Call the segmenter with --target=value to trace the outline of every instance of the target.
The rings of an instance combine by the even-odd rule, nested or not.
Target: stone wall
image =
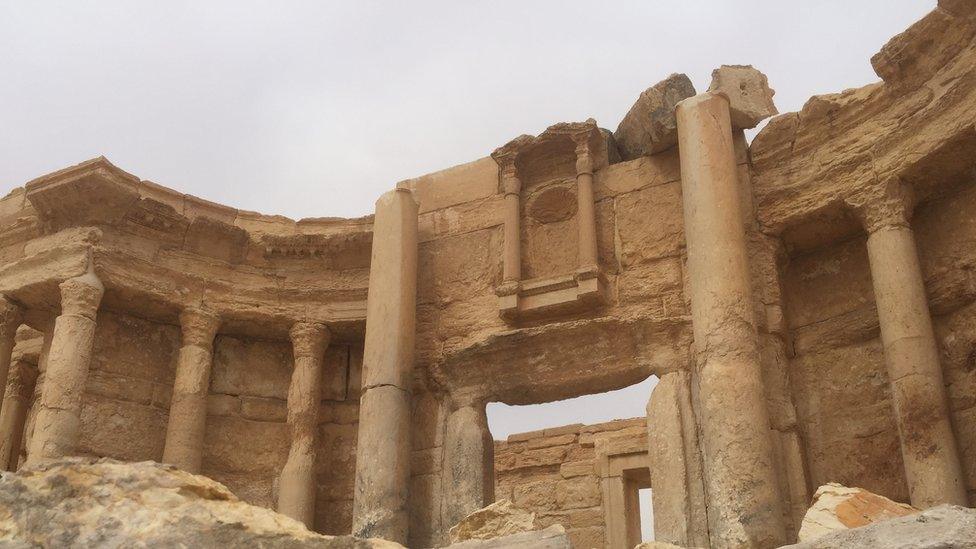
[[[496,499],[510,499],[519,507],[535,513],[541,525],[561,524],[566,528],[575,548],[605,547],[606,531],[603,496],[601,488],[600,446],[611,445],[615,439],[625,439],[646,446],[646,418],[633,418],[592,425],[572,425],[510,435],[505,441],[495,441]]]

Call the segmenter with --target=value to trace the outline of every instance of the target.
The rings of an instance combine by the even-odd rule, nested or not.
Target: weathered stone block
[[[721,93],[729,99],[732,124],[734,128],[743,129],[755,128],[762,120],[779,113],[773,101],[774,91],[769,86],[767,77],[762,73],[750,65],[724,65],[712,72],[712,81],[707,91]]]
[[[683,74],[672,74],[666,79],[643,91],[637,101],[623,119],[613,135],[623,160],[631,160],[641,156],[650,155],[669,149],[677,144],[677,125],[674,111],[678,102],[695,94],[694,88],[689,78]]]

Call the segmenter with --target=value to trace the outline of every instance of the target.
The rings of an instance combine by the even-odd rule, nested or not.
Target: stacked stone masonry
[[[708,91],[696,94],[686,76],[676,74],[644,92],[612,133],[593,120],[555,124],[537,136],[519,136],[476,161],[398,183],[378,201],[375,217],[288,219],[215,204],[136,177],[100,157],[30,181],[0,199],[0,468],[11,469],[68,454],[170,462],[221,481],[247,502],[279,510],[326,534],[378,534],[414,547],[445,545],[450,527],[467,514],[501,497],[537,510],[544,524],[563,523],[577,546],[627,547],[634,538],[632,488],[652,486],[657,539],[685,546],[768,547],[794,540],[813,489],[830,481],[855,486],[925,509],[941,503],[976,505],[976,92],[976,6],[948,0],[888,43],[870,60],[882,82],[810,99],[799,112],[775,115],[749,143],[743,131],[777,112],[765,76],[748,66],[720,66]],[[646,420],[563,429],[494,444],[484,415],[487,403],[535,404],[624,388],[654,375],[660,380],[649,400]]]

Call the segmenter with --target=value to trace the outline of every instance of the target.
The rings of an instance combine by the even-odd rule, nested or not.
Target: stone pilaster
[[[360,407],[353,517],[353,534],[360,537],[378,537],[404,544],[408,538],[408,485],[410,477],[411,437],[410,396],[412,391],[415,330],[418,236],[418,207],[408,189],[398,189],[383,194],[376,204],[369,283],[363,369],[363,386]]]
[[[11,364],[3,400],[3,406],[0,410],[0,469],[7,471],[13,471],[17,469],[28,410],[35,387],[35,383],[38,375],[37,366],[23,360],[19,360]]]
[[[316,495],[315,470],[317,421],[321,395],[323,356],[332,336],[325,325],[312,322],[297,322],[289,332],[293,345],[294,367],[287,399],[288,410],[287,417],[291,444],[288,457],[280,476],[278,503],[279,512],[302,522],[311,530],[314,526]]]
[[[687,245],[689,285],[697,367],[699,417],[701,425],[708,505],[709,539],[713,547],[768,547],[782,545],[786,538],[760,362],[738,178],[734,154],[728,98],[707,92],[680,102],[677,111],[685,236]]]
[[[485,407],[484,403],[465,403],[456,407],[447,417],[444,439],[444,461],[442,486],[446,487],[442,507],[442,519],[445,529],[451,528],[469,514],[494,502],[494,442],[488,427]]]
[[[87,379],[96,323],[94,319],[105,288],[92,270],[83,275],[60,283],[61,301],[61,313],[55,321],[50,349],[47,359],[45,377],[27,458],[30,464],[43,460],[60,458],[74,453],[80,433],[80,412]]]
[[[521,240],[520,217],[520,199],[521,185],[514,159],[510,158],[501,167],[501,178],[505,204],[504,218],[503,286],[516,286],[521,278]]]
[[[593,160],[586,136],[581,136],[576,145],[577,196],[578,206],[577,212],[578,228],[578,268],[581,272],[596,273],[597,269],[597,240],[595,218],[595,209],[593,183]]]
[[[180,317],[182,333],[182,343],[177,364],[162,461],[176,466],[190,473],[199,473],[201,469],[206,425],[207,402],[212,364],[214,338],[220,325],[220,316],[204,308],[192,307],[184,310]]]
[[[892,392],[892,400],[912,505],[923,509],[945,503],[968,505],[956,441],[950,422],[948,405],[938,351],[913,232],[909,222],[913,201],[910,188],[894,180],[883,187],[881,195],[866,200],[858,209],[868,234],[867,247],[887,371]]]
[[[6,385],[8,373],[11,363],[11,357],[14,346],[16,332],[22,321],[23,314],[21,308],[5,297],[0,294],[0,392]],[[0,411],[2,411],[2,402],[0,402]]]

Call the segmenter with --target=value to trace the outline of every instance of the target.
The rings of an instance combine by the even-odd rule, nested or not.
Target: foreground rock
[[[475,539],[485,540],[535,530],[541,527],[537,524],[535,514],[517,507],[509,500],[503,499],[470,514],[449,530],[452,543]]]
[[[395,549],[403,546],[382,540],[363,540],[349,536],[331,537],[313,533],[297,521],[269,510],[242,502],[220,483],[155,462],[125,463],[107,459],[69,458],[0,476],[0,547],[242,547],[287,548],[310,547],[346,549]]]
[[[918,513],[918,509],[889,499],[860,488],[849,488],[833,482],[819,487],[814,496],[814,502],[804,516],[798,535],[798,540],[802,542],[836,531],[860,527],[877,522]]]
[[[491,539],[473,539],[450,545],[445,549],[503,549],[508,548],[531,549],[574,549],[565,530],[561,525],[554,525],[542,530],[528,531]]]
[[[677,144],[677,125],[674,107],[682,100],[695,95],[695,90],[689,78],[683,74],[673,74],[667,78],[644,91],[623,119],[613,135],[623,160],[630,160],[666,150]]]
[[[811,540],[788,546],[792,549],[845,549],[859,547],[878,549],[976,549],[976,510],[950,505],[942,505],[917,514],[886,520],[858,528],[833,532]]]

